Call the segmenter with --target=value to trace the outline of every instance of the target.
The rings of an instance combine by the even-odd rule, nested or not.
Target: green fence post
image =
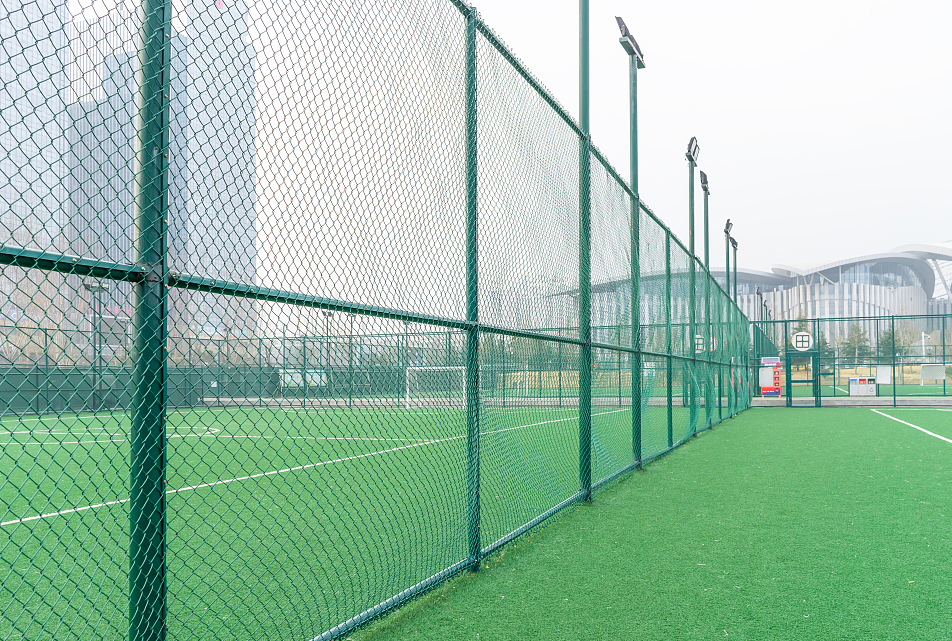
[[[349,334],[349,352],[348,356],[349,376],[349,382],[348,386],[349,390],[348,407],[351,407],[353,403],[354,368],[353,355],[353,322],[354,314],[348,314],[349,318],[350,331]]]
[[[562,361],[562,344],[560,341],[558,344],[558,378],[559,400],[559,406],[562,407],[563,403],[562,394],[563,396],[562,385],[562,370],[563,366]]]
[[[43,383],[45,404],[44,403],[45,411],[48,413],[52,411],[51,401],[49,391],[51,386],[50,379],[49,343],[49,330],[44,327],[44,366],[45,374]],[[42,411],[40,415],[42,416]]]
[[[543,398],[543,361],[542,342],[537,340],[537,377],[538,383],[537,398]]]
[[[166,466],[165,408],[166,398],[166,242],[168,223],[168,166],[170,101],[169,103],[172,0],[145,0],[141,11],[139,77],[138,167],[135,200],[138,236],[135,257],[144,277],[135,284],[135,359],[130,459],[129,637],[131,641],[164,641],[167,635],[166,520],[165,470]]]
[[[718,317],[717,331],[719,346],[719,357],[717,365],[717,382],[718,404],[718,418],[719,422],[723,420],[723,367],[724,355],[726,348],[725,321],[723,302],[725,297],[722,295],[718,295],[717,313]]]
[[[710,291],[711,277],[708,264],[706,266],[705,291],[705,330],[703,338],[706,358],[705,373],[705,388],[704,392],[705,404],[705,428],[710,428],[713,422],[712,393],[713,371],[712,362],[714,354],[713,343],[713,329],[711,319]],[[707,262],[708,247],[707,242],[707,232],[705,232],[705,253]],[[707,211],[707,190],[705,190],[705,212]],[[705,221],[707,221],[707,214],[705,213]]]
[[[580,0],[580,37],[579,41],[580,49],[579,80],[580,84],[580,125],[582,132],[579,152],[579,320],[580,340],[579,413],[579,467],[580,489],[586,502],[591,501],[591,449],[592,443],[591,424],[592,360],[591,337],[591,279],[590,160],[589,95],[589,0]]]
[[[468,519],[467,523],[469,556],[472,563],[470,567],[475,571],[479,568],[480,536],[479,397],[479,373],[478,350],[479,340],[478,317],[478,261],[477,170],[478,166],[477,127],[477,87],[476,8],[470,7],[466,20],[466,162],[467,212],[467,320],[472,324],[467,331],[466,386],[467,428]]]
[[[671,232],[665,228],[665,268],[666,272],[665,285],[665,310],[667,367],[666,371],[667,393],[667,444],[669,448],[673,446],[673,405],[672,382],[673,371],[672,362],[672,326],[671,309],[672,305],[671,294],[672,290],[671,283]]]
[[[896,343],[895,320],[895,316],[890,317],[891,324],[892,346],[892,378],[893,400],[893,407],[896,407],[897,384],[896,373]]]

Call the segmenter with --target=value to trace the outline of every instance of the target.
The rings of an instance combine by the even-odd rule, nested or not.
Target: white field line
[[[26,442],[16,441],[0,442],[0,446],[4,447],[18,445],[25,447],[32,446],[46,447],[51,446],[59,446],[69,444],[103,443],[114,442],[128,442],[128,433],[114,433],[106,436],[124,436],[124,438],[100,439],[92,439],[72,441],[59,441],[55,440]],[[208,428],[207,431],[201,434],[177,434],[167,435],[167,438],[179,438],[200,437],[209,435],[213,436],[221,430],[218,428]],[[69,435],[72,433],[52,432],[51,435]],[[13,432],[16,433],[28,433],[33,434],[36,432]]]
[[[111,431],[104,428],[94,428],[79,432],[67,431],[28,430],[8,432],[0,432],[1,435],[20,434],[69,435],[103,433],[110,436],[129,435],[129,431]],[[220,428],[210,428],[203,426],[168,426],[166,430],[210,430],[215,432],[220,431]]]
[[[377,451],[336,459],[249,475],[235,478],[190,486],[166,491],[166,495],[170,495],[215,486],[320,467],[327,465],[366,458],[380,454],[389,453],[429,445],[463,439],[466,435],[460,435],[441,439],[429,440]],[[131,499],[121,499],[82,507],[74,508],[1,522],[0,527],[22,523],[109,506],[127,503]],[[489,435],[513,430],[525,427],[530,427],[571,420],[576,417],[570,417],[563,419],[558,419],[479,433],[483,435]],[[609,412],[601,412],[592,416],[629,411],[631,409],[622,409]]]
[[[848,394],[850,392],[848,391],[850,390],[839,387],[837,387],[835,385],[835,389],[846,393]]]
[[[873,412],[890,419],[914,428],[927,434],[949,443],[952,444],[952,439],[947,438],[934,433],[915,425],[899,419],[888,415],[875,409],[872,409]]]
[[[98,413],[70,414],[56,414],[52,412],[45,416],[41,416],[26,418],[18,416],[5,416],[0,419],[0,424],[13,423],[42,422],[50,421],[57,422],[97,419],[105,417],[121,420],[129,416],[127,411],[106,411]],[[247,413],[251,410],[263,409],[270,406],[261,407],[236,407],[232,408],[224,407],[194,408],[171,409],[166,413],[179,415],[217,413],[230,412],[234,413],[241,412]]]
[[[269,439],[292,440],[309,440],[332,441],[371,441],[394,442],[414,442],[418,443],[427,440],[422,439],[387,437],[325,437],[303,436],[258,435],[222,435],[194,434],[192,435],[182,435],[181,438],[214,436],[214,438],[249,439]]]

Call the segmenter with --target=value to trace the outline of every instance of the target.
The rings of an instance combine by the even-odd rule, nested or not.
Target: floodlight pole
[[[739,304],[738,303],[738,299],[737,264],[737,252],[738,244],[736,239],[731,238],[731,243],[733,246],[734,253],[733,270],[733,292],[735,305]]]
[[[704,350],[707,363],[705,367],[706,374],[705,379],[705,410],[706,428],[712,413],[712,392],[711,362],[714,352],[712,343],[713,329],[711,321],[710,296],[710,284],[711,280],[709,258],[709,187],[707,175],[702,172],[701,176],[702,188],[704,195],[704,263],[706,272],[705,285],[705,317]]]
[[[591,258],[590,147],[591,143],[589,113],[589,0],[579,0],[579,122],[581,133],[579,152],[579,330],[581,342],[580,348],[579,397],[579,471],[580,491],[585,502],[592,501],[591,478],[592,474],[591,463],[592,437],[591,430],[591,393],[592,371],[591,326]]]
[[[728,219],[724,229],[725,239],[725,289],[729,299],[731,295],[730,270],[730,230],[732,226],[729,219]]]
[[[645,66],[637,44],[620,17],[615,17],[622,34],[619,42],[629,57],[630,115],[630,183],[632,194],[631,204],[630,275],[630,290],[631,346],[633,350],[631,357],[632,377],[631,393],[632,413],[632,438],[633,460],[640,467],[642,456],[642,427],[641,404],[642,376],[642,357],[640,349],[640,203],[638,169],[637,100],[637,70]]]
[[[697,361],[697,352],[696,337],[697,333],[696,322],[696,267],[697,259],[695,249],[695,216],[694,177],[698,150],[696,139],[692,137],[690,141],[685,156],[688,161],[689,171],[688,191],[689,201],[689,257],[690,263],[689,286],[689,339],[691,354],[691,361],[692,375],[688,380],[693,380],[696,375]],[[687,389],[690,411],[691,433],[696,433],[697,422],[696,407],[696,400],[694,396],[694,384],[689,384]]]

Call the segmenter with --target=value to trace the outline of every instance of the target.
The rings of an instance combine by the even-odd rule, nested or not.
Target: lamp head
[[[732,229],[733,225],[730,220],[728,218],[724,229],[725,234],[729,235]]]
[[[692,137],[688,144],[686,155],[687,158],[695,163],[697,162],[699,154],[699,147],[697,142],[696,137]]]
[[[730,237],[730,242],[735,251],[736,251],[738,247],[738,243],[736,239],[732,237]]]
[[[616,16],[616,21],[619,27],[621,35],[619,42],[627,54],[635,57],[637,68],[641,69],[645,68],[643,56],[640,48],[628,29],[621,17]]]
[[[709,187],[707,174],[703,171],[700,171],[700,180],[702,188],[707,194],[709,191]]]

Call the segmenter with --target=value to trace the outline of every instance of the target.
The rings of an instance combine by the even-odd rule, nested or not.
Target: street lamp
[[[631,232],[630,245],[631,261],[630,286],[631,290],[630,311],[632,325],[631,332],[631,346],[634,350],[632,366],[632,408],[641,408],[641,378],[640,327],[640,207],[638,164],[637,112],[637,70],[645,68],[643,54],[621,17],[615,17],[620,31],[619,42],[629,58],[630,112],[630,185],[632,193],[631,212]],[[632,414],[633,459],[640,465],[642,457],[641,434],[642,422],[641,413],[636,409]]]
[[[737,252],[738,244],[737,240],[730,236],[730,242],[733,248],[734,252],[733,275],[733,281],[734,298],[736,304],[737,302],[738,295],[737,272]]]
[[[627,54],[633,58],[632,62],[636,64],[637,68],[641,69],[645,68],[643,55],[638,44],[629,31],[625,23],[621,17],[616,16],[616,21],[619,27],[621,34],[619,41]]]
[[[730,280],[730,239],[731,241],[730,233],[733,225],[728,218],[724,229],[725,239],[725,254],[726,258],[725,267],[725,288],[729,298],[731,291]]]
[[[685,156],[688,161],[689,169],[689,255],[690,264],[689,285],[689,335],[691,341],[695,341],[697,333],[696,320],[696,264],[695,239],[695,223],[694,180],[695,168],[699,152],[699,148],[696,138],[692,137],[689,142]],[[690,406],[692,410],[690,420],[692,431],[696,429],[696,405],[692,402]],[[697,360],[697,348],[692,350],[692,359]],[[689,392],[693,395],[694,389],[692,385]]]
[[[693,261],[695,254],[694,230],[695,224],[694,191],[694,172],[699,154],[699,148],[696,137],[692,137],[689,142],[685,156],[689,163],[689,253]]]
[[[704,263],[706,268],[710,270],[709,259],[709,195],[710,191],[707,174],[703,171],[700,171],[700,180],[702,188],[704,192]]]
[[[102,361],[103,344],[102,337],[102,301],[99,295],[108,291],[108,287],[100,282],[84,282],[83,287],[93,295],[95,312],[94,335],[94,362],[93,366],[95,382],[94,391],[95,406],[98,410],[102,402],[101,389],[102,370],[104,369]]]

